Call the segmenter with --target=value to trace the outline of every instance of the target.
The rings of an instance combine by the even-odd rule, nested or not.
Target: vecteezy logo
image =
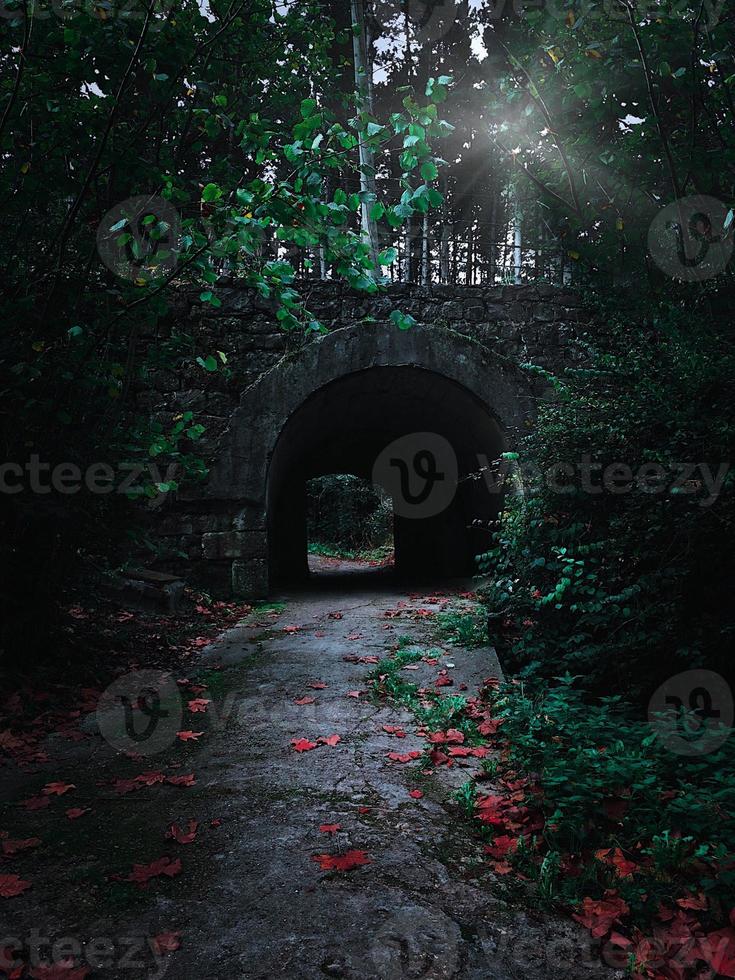
[[[457,460],[451,445],[444,437],[435,433],[421,432],[403,436],[389,444],[378,456],[372,469],[372,482],[381,486],[392,496],[394,512],[399,516],[418,519],[435,516],[447,508],[455,496],[458,481]]]
[[[717,199],[703,195],[694,195],[679,199],[667,205],[658,212],[649,229],[648,246],[653,259],[664,272],[673,278],[689,282],[705,280],[716,276],[725,270],[734,248],[732,216],[726,205]]]
[[[379,24],[384,27],[395,24],[404,27],[406,18],[415,32],[415,40],[418,47],[433,44],[448,33],[456,22],[467,16],[469,4],[467,0],[406,0],[375,0],[373,7],[374,15]]]
[[[155,195],[143,195],[130,198],[117,205],[104,216],[97,230],[97,248],[103,263],[118,276],[136,282],[146,282],[174,270],[178,262],[181,227],[179,214],[169,202]]]
[[[178,687],[170,674],[154,670],[133,671],[113,682],[102,695],[97,710],[97,720],[101,734],[109,744],[119,751],[126,751],[148,756],[161,751],[173,743],[181,726],[182,712],[182,702]]]
[[[714,671],[706,670],[690,670],[678,674],[668,679],[656,690],[649,703],[648,718],[663,743],[673,753],[686,756],[706,755],[719,747],[728,737],[732,730],[734,710],[732,691],[723,677]]]

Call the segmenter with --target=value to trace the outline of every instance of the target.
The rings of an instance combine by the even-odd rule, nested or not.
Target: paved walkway
[[[437,610],[426,598],[398,594],[377,579],[378,589],[316,591],[289,598],[282,613],[233,630],[203,654],[202,663],[220,665],[206,695],[214,699],[206,713],[187,717],[183,727],[205,731],[198,741],[175,746],[173,755],[145,760],[136,770],[172,766],[196,773],[196,785],[188,789],[158,784],[111,800],[105,817],[110,857],[135,852],[137,861],[151,861],[165,854],[182,859],[181,874],[156,879],[134,900],[113,908],[101,901],[71,905],[62,894],[54,908],[27,908],[51,934],[98,937],[151,936],[172,930],[182,932],[182,948],[164,958],[148,956],[143,971],[117,965],[91,974],[118,977],[169,976],[186,980],[245,978],[303,980],[343,977],[352,980],[494,980],[608,976],[591,954],[586,933],[569,921],[521,910],[525,901],[512,877],[494,876],[450,796],[469,776],[463,760],[427,775],[422,761],[391,762],[388,752],[408,753],[426,748],[410,712],[373,703],[366,694],[372,664],[354,659],[382,657],[401,635],[428,644],[428,618],[416,610]],[[420,684],[433,682],[442,667],[454,681],[450,695],[466,683],[469,690],[500,669],[491,650],[443,649],[436,664],[422,664],[405,677]],[[349,871],[322,870],[314,855],[354,852],[368,862]],[[184,827],[191,818],[200,821],[196,839],[186,846],[164,839],[165,827],[174,820]],[[103,743],[88,759],[90,779],[117,761]],[[318,747],[298,753],[291,740],[304,738]],[[408,734],[400,739],[383,727],[399,726]],[[323,825],[339,825],[332,833],[319,830]]]

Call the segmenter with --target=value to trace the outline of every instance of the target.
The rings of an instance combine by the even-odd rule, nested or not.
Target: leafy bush
[[[637,328],[615,316],[588,354],[587,364],[551,379],[555,396],[542,405],[538,425],[520,450],[520,472],[544,474],[507,502],[491,551],[480,557],[480,568],[491,577],[485,593],[492,611],[505,620],[506,666],[551,677],[563,669],[585,676],[589,689],[641,694],[676,670],[706,665],[731,676],[730,654],[735,633],[735,618],[730,592],[734,566],[731,544],[735,523],[731,451],[735,438],[735,357],[722,331],[703,325],[704,309],[697,315],[679,306],[661,310],[654,329]],[[626,493],[611,483],[602,489],[601,472],[615,463],[630,467],[635,481]],[[655,486],[642,478],[660,465],[661,478]],[[701,466],[722,485],[713,490],[703,478]]]
[[[672,905],[686,893],[704,891],[715,918],[735,905],[735,867],[731,848],[735,837],[735,741],[730,739],[710,755],[689,757],[673,754],[647,724],[633,720],[619,697],[610,697],[590,705],[576,679],[567,674],[552,685],[508,685],[494,698],[507,748],[504,766],[511,771],[531,773],[536,784],[530,798],[533,806],[541,809],[544,818],[542,853],[565,856],[555,876],[554,896],[572,900],[616,886],[638,922],[655,917],[660,902]],[[598,853],[615,845],[636,868],[633,874],[619,874],[620,869],[601,862]],[[538,857],[527,851],[526,867],[538,876]]]

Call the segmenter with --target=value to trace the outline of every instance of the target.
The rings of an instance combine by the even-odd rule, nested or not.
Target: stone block
[[[234,531],[230,530],[206,533],[202,537],[202,553],[204,558],[213,560],[261,557],[265,557],[265,535],[260,532]]]

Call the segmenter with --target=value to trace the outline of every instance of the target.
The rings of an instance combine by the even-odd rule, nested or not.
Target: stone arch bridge
[[[369,479],[380,456],[394,441],[427,432],[451,446],[459,482],[450,502],[438,512],[416,517],[399,513],[394,520],[397,570],[454,574],[471,571],[472,557],[489,542],[487,527],[499,508],[502,497],[468,475],[478,470],[478,461],[511,450],[533,423],[539,390],[519,365],[530,360],[553,369],[570,360],[581,317],[579,297],[553,286],[395,286],[379,296],[365,297],[335,283],[317,283],[305,299],[330,332],[307,341],[279,330],[272,305],[237,284],[219,291],[223,306],[204,309],[195,297],[182,297],[170,320],[172,334],[189,346],[176,372],[160,372],[143,408],[151,412],[192,410],[208,429],[202,450],[211,468],[206,481],[180,491],[152,514],[153,530],[163,545],[162,568],[218,593],[254,598],[307,575],[305,485],[312,476],[347,472]],[[206,376],[191,354],[220,350],[228,356],[226,369]],[[412,315],[417,322],[410,330],[399,330],[388,317],[395,308]]]

